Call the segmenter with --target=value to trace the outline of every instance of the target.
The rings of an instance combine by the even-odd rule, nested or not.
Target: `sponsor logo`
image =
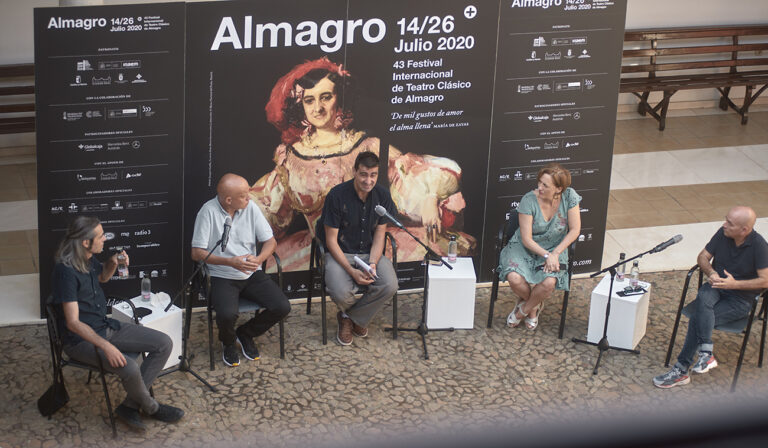
[[[76,177],[76,178],[78,182],[89,181],[94,181],[97,179],[96,176],[86,175],[81,174],[77,174]]]

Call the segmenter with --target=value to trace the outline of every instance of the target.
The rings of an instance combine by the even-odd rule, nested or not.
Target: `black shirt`
[[[107,328],[120,329],[119,321],[106,317],[107,304],[105,295],[99,283],[99,278],[104,266],[94,257],[90,257],[89,272],[83,273],[61,263],[57,263],[54,268],[52,278],[52,285],[53,303],[59,307],[65,302],[77,302],[79,310],[79,320],[88,325],[101,337],[105,337]],[[62,337],[62,342],[66,345],[73,345],[83,341],[81,337],[69,331],[66,327],[66,323],[62,312],[58,323],[59,333]]]
[[[337,240],[342,252],[352,254],[369,254],[372,245],[373,237],[376,226],[387,223],[387,218],[378,216],[375,212],[375,206],[382,205],[391,215],[395,215],[395,207],[388,190],[377,184],[369,194],[364,203],[359,197],[354,187],[354,178],[332,188],[326,197],[321,218],[321,223],[330,227],[339,229]],[[321,224],[318,234],[325,245],[325,231]]]
[[[748,235],[740,246],[736,246],[735,241],[725,236],[722,226],[705,247],[705,250],[714,256],[712,264],[713,268],[720,277],[725,277],[725,269],[737,280],[746,280],[758,278],[757,270],[768,268],[768,244],[763,237],[754,230]],[[760,290],[733,290],[734,293],[751,300]]]

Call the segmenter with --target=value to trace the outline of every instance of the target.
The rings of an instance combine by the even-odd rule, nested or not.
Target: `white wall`
[[[768,1],[764,0],[628,0],[626,25],[627,29],[641,28],[718,25],[753,24],[768,24]]]
[[[47,7],[58,6],[58,0],[0,0],[0,65],[27,63],[33,62],[34,56],[33,9],[37,7]]]

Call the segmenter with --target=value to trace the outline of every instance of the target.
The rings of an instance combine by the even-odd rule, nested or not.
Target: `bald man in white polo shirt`
[[[211,277],[211,288],[210,297],[216,316],[219,338],[223,345],[223,362],[229,366],[239,366],[238,344],[247,360],[259,359],[259,352],[253,339],[262,334],[285,317],[290,311],[290,303],[279,287],[263,271],[261,267],[265,260],[271,256],[276,246],[276,242],[269,224],[258,207],[249,198],[249,184],[243,177],[229,173],[222,176],[217,185],[217,196],[205,203],[197,214],[192,241],[191,258],[201,262],[221,238],[227,216],[233,221],[226,250],[216,249],[207,260]],[[240,297],[254,302],[265,309],[235,330],[238,313],[238,302]],[[257,251],[257,243],[262,243],[261,251]]]

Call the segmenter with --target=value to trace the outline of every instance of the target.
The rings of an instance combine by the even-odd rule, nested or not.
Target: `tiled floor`
[[[604,262],[617,259],[619,252],[640,252],[679,233],[685,235],[685,242],[662,256],[644,261],[643,268],[646,272],[686,268],[692,264],[703,243],[719,225],[728,209],[735,204],[751,204],[761,218],[757,229],[768,236],[768,113],[766,105],[754,108],[747,126],[741,125],[736,115],[715,109],[678,110],[668,119],[665,132],[658,131],[656,121],[631,113],[621,113],[617,122],[604,254]],[[36,165],[34,161],[34,148],[0,149],[0,289],[5,289],[6,276],[34,274],[38,272],[36,181]],[[9,296],[0,297],[0,305],[17,311],[20,315],[0,316],[0,324],[31,321],[37,319],[35,291],[27,291],[31,305],[9,302]]]
[[[597,279],[574,280],[564,340],[556,337],[561,295],[549,301],[537,332],[503,327],[504,318],[513,306],[509,288],[502,288],[494,316],[494,329],[485,329],[490,288],[478,288],[474,331],[429,332],[430,361],[422,359],[420,338],[410,332],[393,342],[383,330],[391,315],[387,307],[371,326],[371,336],[346,347],[319,344],[320,323],[317,314],[306,316],[297,305],[287,319],[287,360],[277,358],[277,338],[273,331],[259,338],[263,359],[232,369],[207,370],[204,313],[194,313],[190,343],[194,368],[220,390],[209,394],[190,374],[176,373],[159,379],[155,390],[159,399],[184,408],[188,414],[176,425],[151,424],[146,434],[133,433],[120,423],[118,440],[111,439],[99,383],[84,384],[82,372],[65,372],[71,402],[49,420],[40,417],[34,403],[51,381],[45,329],[37,320],[38,293],[35,166],[24,151],[0,159],[0,246],[0,324],[34,321],[33,325],[0,326],[0,344],[6,348],[0,367],[0,383],[6,393],[0,401],[0,446],[187,446],[392,446],[395,435],[429,435],[431,446],[457,445],[458,437],[481,436],[514,430],[501,440],[522,445],[550,435],[565,440],[573,433],[554,434],[568,421],[585,431],[602,432],[617,417],[668,416],[668,422],[681,423],[693,410],[765,400],[767,370],[755,367],[759,337],[755,327],[741,376],[739,394],[727,396],[740,341],[736,335],[717,335],[716,353],[722,365],[707,375],[694,377],[691,385],[662,392],[651,385],[650,378],[661,371],[683,277],[680,272],[644,273],[655,270],[685,269],[718,226],[727,207],[739,202],[751,204],[759,213],[758,231],[768,236],[768,177],[759,177],[768,171],[768,112],[753,113],[749,126],[741,126],[733,114],[691,112],[690,116],[668,118],[667,130],[660,134],[653,119],[629,119],[618,121],[615,161],[631,170],[614,171],[603,260],[614,260],[620,252],[639,253],[679,232],[686,238],[662,256],[643,261],[644,278],[654,285],[647,329],[638,356],[611,351],[603,358],[598,376],[591,373],[598,350],[569,340],[586,334],[589,311],[589,294]],[[410,327],[419,312],[419,296],[402,295],[400,317]],[[115,402],[125,396],[115,380],[110,387]],[[735,157],[740,161],[739,169],[727,171]],[[328,328],[335,329],[332,305]],[[659,426],[648,426],[648,433],[659,433]],[[675,168],[657,174],[671,163]]]
[[[760,181],[728,182],[710,184],[680,185],[610,190],[607,229],[615,229],[716,221],[721,220],[729,208],[736,203],[751,205],[759,216],[768,218],[768,180]]]
[[[0,202],[31,200],[37,199],[37,170],[35,162],[20,164],[0,165]]]
[[[713,338],[719,366],[705,375],[694,376],[689,385],[669,390],[655,389],[650,378],[667,370],[663,366],[684,275],[668,272],[643,276],[653,285],[647,327],[637,355],[610,350],[601,359],[598,375],[591,374],[598,352],[594,346],[572,343],[571,338],[586,335],[589,312],[589,294],[597,279],[575,279],[568,309],[564,339],[557,339],[562,294],[556,294],[547,304],[536,331],[505,327],[504,322],[514,303],[509,287],[501,288],[491,329],[485,328],[490,288],[478,288],[473,329],[427,334],[430,360],[424,360],[419,335],[402,332],[396,341],[383,329],[391,323],[391,305],[387,305],[371,324],[369,336],[346,347],[320,341],[321,324],[317,308],[307,316],[298,305],[286,320],[286,359],[280,359],[276,330],[257,338],[262,357],[234,368],[224,367],[216,347],[217,370],[208,370],[205,312],[192,315],[190,346],[193,369],[219,390],[211,393],[190,374],[177,372],[157,379],[154,388],[157,399],[185,409],[186,415],[178,424],[165,424],[145,418],[149,430],[135,433],[118,421],[118,439],[112,440],[100,382],[85,383],[87,374],[77,369],[65,368],[64,377],[71,401],[49,420],[39,415],[35,403],[52,381],[45,325],[0,327],[0,346],[4,347],[0,376],[3,393],[0,403],[0,445],[4,447],[228,447],[375,447],[558,446],[676,446],[669,431],[686,431],[697,443],[677,442],[677,446],[765,446],[767,441],[751,438],[752,444],[724,444],[720,434],[710,436],[708,421],[694,418],[705,411],[721,425],[724,420],[742,430],[748,403],[764,403],[768,393],[768,369],[756,367],[760,331],[754,326],[735,395],[728,392],[739,352],[740,336],[716,332]],[[402,326],[413,327],[421,305],[419,295],[400,295],[399,312]],[[636,440],[616,443],[622,432],[658,438],[655,443]],[[117,379],[109,379],[112,402],[119,402],[125,395]],[[335,329],[335,306],[329,305],[328,326]],[[764,412],[761,431],[751,437],[764,436]],[[586,443],[604,436],[601,443]]]

